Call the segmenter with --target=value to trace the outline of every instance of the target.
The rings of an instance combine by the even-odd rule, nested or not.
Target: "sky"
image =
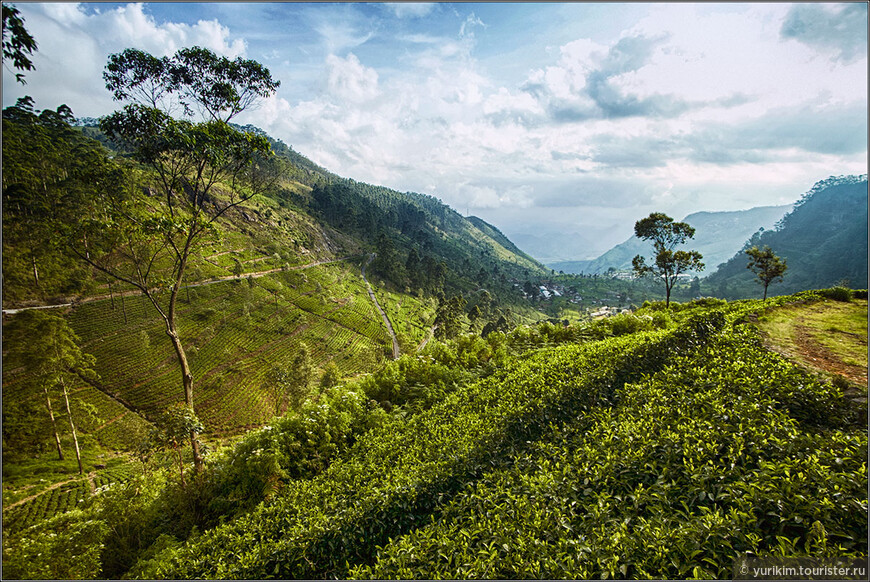
[[[15,3],[39,46],[24,87],[6,66],[3,72],[3,107],[29,94],[39,109],[67,104],[78,117],[99,117],[121,107],[105,88],[101,75],[109,55],[133,46],[161,57],[195,44],[233,58],[240,56],[262,62],[282,84],[275,95],[235,120],[260,127],[332,172],[361,181],[436,196],[463,214],[479,215],[513,238],[562,241],[546,260],[592,259],[632,235],[634,222],[658,210],[679,220],[695,211],[736,210],[793,203],[816,182],[832,175],[867,173],[868,48],[867,3],[363,3],[20,3]]]

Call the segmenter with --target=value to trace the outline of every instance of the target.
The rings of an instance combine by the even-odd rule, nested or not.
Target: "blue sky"
[[[867,5],[863,3],[788,4],[784,3],[465,3],[337,4],[273,3],[18,3],[18,7],[40,47],[24,88],[4,69],[3,103],[6,107],[28,93],[42,109],[68,104],[78,116],[101,116],[116,108],[100,77],[108,55],[132,46],[163,56],[184,46],[201,45],[231,57],[242,56],[263,62],[282,83],[277,94],[238,121],[257,125],[337,174],[377,184],[435,195],[458,210],[484,217],[509,235],[570,236],[561,259],[594,257],[631,235],[633,222],[653,211],[664,211],[679,219],[698,210],[730,210],[794,202],[817,181],[832,175],[867,172]]]

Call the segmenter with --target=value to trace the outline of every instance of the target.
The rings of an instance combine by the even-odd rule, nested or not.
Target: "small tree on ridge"
[[[649,275],[661,278],[665,285],[666,295],[666,306],[669,306],[671,292],[680,274],[690,271],[703,271],[702,255],[696,251],[673,250],[694,236],[695,229],[687,223],[675,221],[670,217],[662,213],[652,213],[647,217],[635,223],[635,235],[641,239],[653,242],[655,253],[655,265],[647,265],[643,256],[639,255],[635,256],[632,262],[635,274],[640,277]]]
[[[763,300],[766,300],[768,286],[773,282],[782,281],[787,268],[786,261],[777,256],[769,246],[765,245],[763,249],[753,246],[745,251],[749,258],[749,262],[746,267],[756,274],[756,281],[764,287]]]

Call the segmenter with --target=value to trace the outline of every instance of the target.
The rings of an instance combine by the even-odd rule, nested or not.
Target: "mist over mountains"
[[[785,294],[800,290],[826,287],[840,284],[856,288],[866,288],[868,281],[868,221],[868,183],[866,174],[861,176],[839,176],[820,181],[796,203],[793,211],[783,217],[775,230],[757,233],[743,246],[770,246],[776,254],[786,260],[788,267],[783,281],[772,287],[777,294]],[[707,278],[707,282],[722,297],[751,296],[758,288],[746,266],[745,253],[739,252]]]
[[[695,237],[685,246],[701,252],[706,268],[699,276],[706,276],[713,272],[719,264],[725,262],[741,249],[744,243],[760,229],[769,230],[791,209],[792,205],[758,207],[739,211],[706,212],[696,212],[687,216],[682,220],[696,228]],[[562,261],[545,262],[550,268],[570,273],[600,274],[605,273],[611,268],[618,270],[631,270],[633,257],[637,255],[649,255],[651,251],[650,244],[632,237],[592,260]],[[535,249],[543,250],[543,247],[523,247],[535,257]]]

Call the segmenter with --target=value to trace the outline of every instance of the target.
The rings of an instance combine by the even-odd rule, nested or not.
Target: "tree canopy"
[[[786,261],[777,256],[769,246],[765,245],[763,249],[753,246],[745,251],[749,258],[749,262],[746,267],[756,274],[756,281],[763,286],[764,290],[763,299],[766,300],[767,291],[770,284],[776,281],[782,281],[784,274],[787,269]]]
[[[647,265],[643,256],[637,254],[632,262],[635,273],[639,276],[652,276],[660,278],[665,283],[666,297],[666,306],[669,306],[671,292],[680,275],[688,271],[703,271],[702,255],[696,251],[674,250],[694,236],[695,229],[687,223],[675,221],[664,213],[652,213],[647,217],[635,223],[635,234],[638,238],[652,242],[655,253],[655,264]]]
[[[13,68],[19,71],[33,71],[35,67],[29,57],[37,48],[36,40],[25,28],[23,19],[18,10],[14,5],[2,3],[2,57],[4,61],[11,60]],[[26,85],[24,73],[19,72],[15,74],[17,82]]]
[[[180,108],[189,118],[197,114],[201,119],[226,123],[243,111],[256,105],[257,101],[273,94],[281,84],[272,78],[269,70],[256,61],[239,58],[231,60],[202,47],[182,48],[171,57],[158,58],[138,49],[131,48],[110,56],[103,76],[108,89],[117,101],[129,101],[172,113]]]

